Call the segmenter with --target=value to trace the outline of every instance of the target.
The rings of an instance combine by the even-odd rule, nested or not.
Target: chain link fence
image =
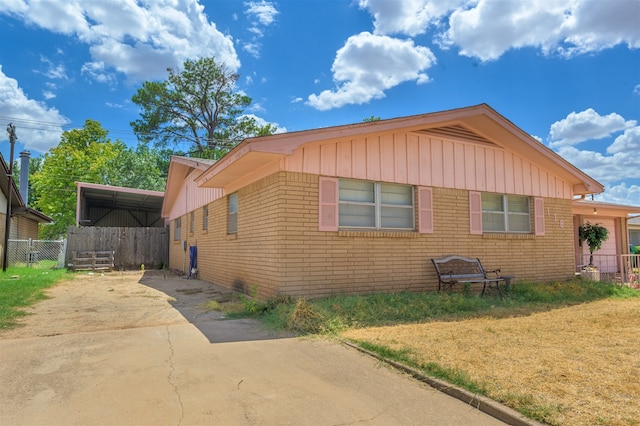
[[[7,262],[8,266],[25,266],[43,269],[63,268],[65,265],[66,240],[10,240],[8,241]]]

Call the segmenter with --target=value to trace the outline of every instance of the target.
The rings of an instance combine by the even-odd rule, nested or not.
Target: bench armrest
[[[485,276],[489,274],[495,274],[496,278],[499,278],[500,276],[501,269],[494,269],[496,270],[486,271],[485,272]]]

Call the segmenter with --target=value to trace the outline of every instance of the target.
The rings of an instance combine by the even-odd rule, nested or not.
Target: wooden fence
[[[73,253],[80,251],[115,251],[114,264],[116,270],[139,270],[144,263],[145,269],[161,269],[168,266],[168,237],[169,233],[167,228],[138,227],[69,227],[67,240],[66,265],[72,263]]]

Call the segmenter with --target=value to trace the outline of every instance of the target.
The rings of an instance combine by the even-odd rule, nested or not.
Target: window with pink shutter
[[[418,187],[418,199],[419,209],[418,218],[419,224],[418,228],[420,233],[434,233],[433,218],[432,188],[428,187]]]
[[[469,192],[469,203],[470,225],[470,234],[476,235],[478,234],[482,234],[483,230],[482,225],[482,202],[481,193],[477,192]]]
[[[531,227],[531,223],[532,214],[530,197],[519,195],[512,195],[493,193],[489,193],[469,192],[469,199],[470,221],[470,234],[496,233],[529,234],[532,232]]]
[[[319,218],[319,231],[338,231],[338,179],[325,177],[319,177],[319,210],[318,214]]]
[[[535,198],[534,203],[535,228],[535,235],[542,236],[546,235],[545,234],[544,207],[544,198]]]

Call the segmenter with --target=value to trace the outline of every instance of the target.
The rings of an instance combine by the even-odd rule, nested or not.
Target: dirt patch
[[[352,330],[342,334],[345,338],[385,345],[397,350],[409,349],[417,361],[425,364],[432,362],[444,367],[466,372],[473,381],[486,384],[490,398],[515,406],[522,402],[537,406],[547,423],[561,425],[640,425],[640,412],[637,405],[640,400],[640,364],[638,356],[640,351],[640,299],[630,300],[606,300],[518,318],[495,319],[487,318],[456,322],[434,323]]]
[[[118,272],[99,274],[78,273],[71,280],[52,287],[46,291],[47,299],[25,310],[29,314],[20,321],[20,326],[14,329],[1,331],[0,338],[38,337],[77,333],[177,324],[188,320],[175,305],[188,306],[195,310],[205,311],[203,305],[212,300],[228,298],[227,292],[217,286],[198,280],[187,280],[172,274],[166,274],[156,271],[143,272]]]

